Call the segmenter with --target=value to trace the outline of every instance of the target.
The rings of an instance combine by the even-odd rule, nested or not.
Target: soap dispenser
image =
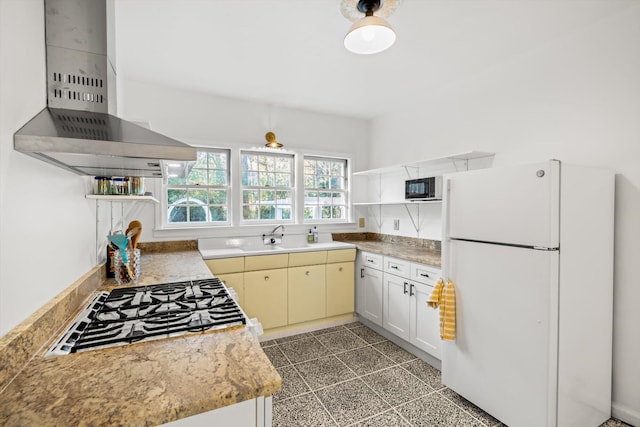
[[[314,236],[311,229],[310,228],[308,234],[307,238],[307,242],[309,243],[313,243],[314,241]]]
[[[316,226],[314,226],[313,231],[313,241],[314,243],[318,243],[319,238],[318,231]]]

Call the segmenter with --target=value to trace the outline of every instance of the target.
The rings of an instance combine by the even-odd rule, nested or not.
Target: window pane
[[[283,207],[279,208],[278,213],[279,211],[279,218],[277,219],[291,219],[291,208],[287,206],[288,207]]]
[[[208,155],[209,165],[207,166],[211,169],[227,169],[227,157],[226,153],[213,153],[209,152]]]
[[[291,183],[290,178],[291,180],[291,175],[289,174],[288,174],[279,173],[275,174],[275,186],[280,187],[291,187]]]
[[[313,175],[304,175],[304,187],[307,188],[316,188],[315,185],[315,176]]]
[[[187,210],[186,206],[174,206],[169,208],[168,221],[173,223],[180,222],[187,222]]]
[[[325,189],[329,188],[329,177],[325,176],[318,176],[317,179],[317,188]]]
[[[260,219],[275,219],[275,206],[269,206],[261,205],[260,208]]]
[[[275,201],[275,192],[273,191],[263,191],[265,190],[261,191],[261,201],[263,202],[268,201],[266,202],[271,202]]]
[[[324,219],[331,219],[331,206],[323,206],[321,210],[321,218]]]
[[[227,172],[224,170],[210,170],[209,173],[209,180],[208,184],[211,185],[227,185]]]
[[[340,219],[345,217],[344,214],[344,207],[342,206],[333,206],[332,211],[332,217],[335,219]]]
[[[194,168],[201,168],[206,169],[207,167],[207,152],[197,152],[197,159]]]
[[[210,190],[209,193],[209,203],[212,204],[226,205],[227,203],[227,191],[225,190]]]
[[[204,206],[190,206],[189,209],[189,218],[190,222],[203,222],[207,220],[207,214]]]
[[[243,193],[243,203],[246,204],[253,204],[258,202],[259,200],[259,190],[244,190]]]
[[[199,169],[193,168],[187,179],[187,185],[207,185],[207,169]]]
[[[331,167],[331,175],[334,176],[345,176],[345,164],[341,162],[332,162]]]
[[[307,175],[315,175],[316,173],[316,161],[314,160],[305,159],[304,162],[304,174]]]
[[[181,201],[186,201],[187,196],[187,192],[186,190],[178,189],[169,189],[167,195],[168,193],[168,204],[173,204],[177,203]]]
[[[169,177],[168,180],[168,185],[182,185],[186,184],[186,177]]]
[[[244,205],[243,208],[243,218],[246,219],[252,220],[253,219],[258,219],[258,206],[256,205]]]
[[[276,158],[276,169],[274,169],[278,172],[282,172],[291,173],[292,163],[292,162],[290,158]]]
[[[258,185],[262,186],[266,186],[270,187],[274,186],[275,180],[274,174],[270,173],[261,172]]]
[[[344,179],[340,177],[331,177],[330,180],[330,184],[332,189],[343,189],[344,187]]]
[[[273,157],[267,156],[260,156],[259,160],[258,169],[259,171],[263,171],[274,172],[275,170],[275,160]]]
[[[314,219],[315,217],[315,207],[305,206],[304,211],[304,219]]]
[[[208,202],[208,198],[207,191],[205,190],[201,190],[197,189],[199,190],[189,190],[188,195],[189,193],[189,203],[192,204],[205,204],[205,206]]]
[[[257,171],[258,169],[258,156],[256,155],[243,155],[242,158],[242,169],[245,171]]]
[[[341,193],[333,193],[332,196],[332,204],[335,205],[346,205],[346,199],[345,194]]]
[[[257,186],[259,185],[258,172],[243,172],[242,177],[242,185],[245,186]]]
[[[227,210],[226,206],[212,206],[211,205],[210,210],[211,221],[227,221]]]
[[[277,191],[276,194],[276,199],[279,203],[280,204],[285,201],[289,204],[291,203],[291,192],[289,191]]]

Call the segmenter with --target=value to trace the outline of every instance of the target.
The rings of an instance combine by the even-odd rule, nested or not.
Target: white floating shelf
[[[385,202],[355,202],[351,204],[354,206],[365,206],[388,205],[410,205],[425,204],[442,203],[442,200],[428,200],[424,201],[407,201]]]
[[[97,195],[90,194],[86,195],[86,199],[92,199],[114,201],[135,201],[150,202],[159,203],[159,201],[152,196],[147,196],[125,195]]]
[[[496,153],[479,151],[471,151],[430,159],[409,163],[368,170],[359,171],[352,174],[356,176],[361,175],[379,175],[396,172],[403,168],[418,168],[433,165],[444,162],[453,161],[465,161],[482,158],[494,156]]]

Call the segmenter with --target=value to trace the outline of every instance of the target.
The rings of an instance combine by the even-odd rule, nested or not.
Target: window
[[[281,220],[293,220],[294,168],[294,155],[256,152],[243,152],[241,156],[242,220],[248,221]]]
[[[304,156],[304,220],[347,220],[347,162],[343,159],[338,159]]]
[[[229,206],[229,150],[211,150],[198,149],[197,160],[179,174],[172,173],[172,165],[169,165],[167,192],[167,223],[172,224],[207,223],[212,224],[228,222]]]

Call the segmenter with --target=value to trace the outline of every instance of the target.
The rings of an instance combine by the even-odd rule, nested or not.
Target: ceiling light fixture
[[[358,11],[366,15],[354,23],[344,39],[344,45],[347,50],[357,54],[373,54],[381,52],[387,49],[393,45],[396,39],[396,35],[394,31],[386,20],[379,16],[374,16],[374,12],[378,11],[381,7],[381,0],[359,0],[356,7]]]
[[[267,142],[267,144],[265,144],[265,147],[272,148],[282,148],[284,144],[282,144],[277,141],[275,133],[271,132],[267,132],[265,135],[265,138]]]

